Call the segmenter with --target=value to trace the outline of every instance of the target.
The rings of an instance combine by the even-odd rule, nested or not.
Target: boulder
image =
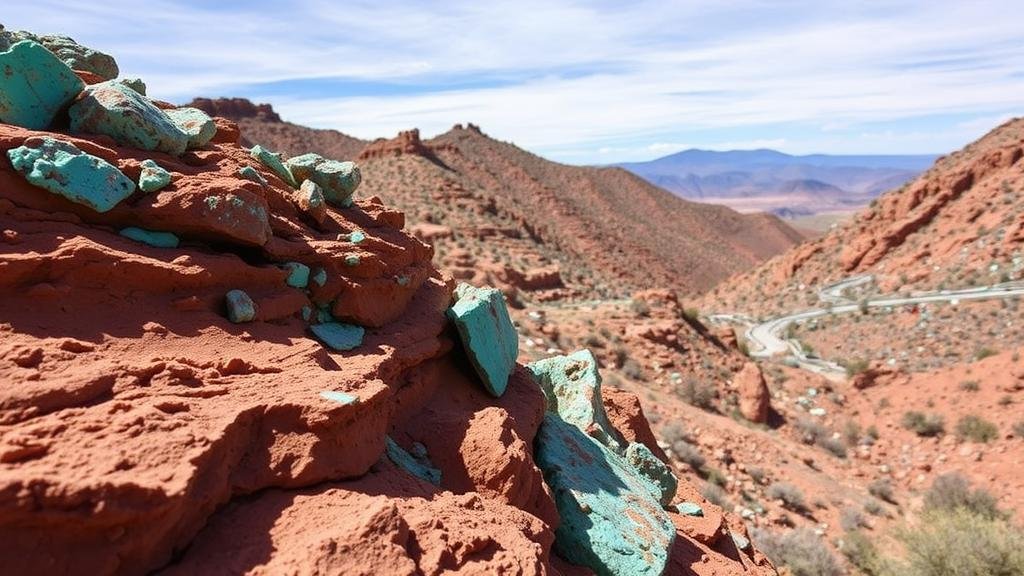
[[[142,168],[139,179],[139,187],[143,192],[148,193],[155,192],[167,186],[171,181],[171,173],[159,166],[156,162],[151,159],[147,159],[140,163]]]
[[[119,69],[115,59],[111,56],[102,52],[86,47],[78,43],[70,37],[55,35],[47,35],[38,37],[39,42],[74,70],[82,70],[96,75],[106,80],[114,80],[119,74]],[[27,36],[32,36],[23,32]]]
[[[72,133],[87,133],[107,135],[120,145],[145,150],[159,151],[174,155],[183,154],[189,142],[189,136],[175,125],[165,112],[156,107],[152,102],[129,87],[114,81],[109,81],[87,87],[69,111]]]
[[[298,188],[299,184],[282,162],[279,155],[268,150],[257,144],[253,146],[250,153],[253,158],[259,161],[287,184],[293,188]]]
[[[84,82],[63,62],[37,42],[23,41],[15,44],[8,50],[0,53],[0,101],[0,122],[37,130],[48,127],[59,112],[72,102],[85,86]]]
[[[635,469],[611,450],[573,425],[564,421],[554,412],[549,411],[545,416],[535,441],[536,461],[554,495],[561,522],[556,531],[555,548],[562,557],[571,562],[588,567],[600,576],[659,575],[664,572],[677,533],[674,524]]]
[[[216,134],[217,130],[215,123],[206,113],[196,108],[184,107],[175,109],[169,109],[164,111],[178,129],[188,136],[187,149],[201,148],[210,142]],[[145,87],[139,94],[145,94]]]
[[[23,146],[9,150],[7,154],[13,167],[21,173],[29,183],[61,196],[73,202],[87,206],[100,213],[107,212],[135,191],[135,184],[118,169],[100,158],[84,153],[72,144],[48,137],[33,137],[26,140]]]
[[[764,423],[768,420],[770,409],[770,393],[763,375],[758,365],[753,362],[747,362],[736,375],[734,381],[738,389],[739,399],[739,409],[744,418],[755,423]]]
[[[478,288],[462,283],[456,289],[456,300],[447,313],[457,330],[466,353],[488,392],[497,397],[503,395],[518,354],[518,335],[509,315],[502,293],[498,289],[488,287]]]
[[[285,163],[295,182],[310,180],[320,186],[327,201],[333,204],[344,207],[350,206],[353,194],[361,182],[361,173],[357,165],[352,162],[343,162],[326,159],[316,153],[310,153],[291,158]]]

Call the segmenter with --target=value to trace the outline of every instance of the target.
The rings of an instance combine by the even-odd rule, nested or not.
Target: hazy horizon
[[[123,0],[92,4],[46,0],[5,7],[2,23],[9,28],[69,36],[116,57],[125,76],[141,76],[155,98],[185,103],[195,96],[240,97],[271,103],[284,119],[307,126],[336,129],[361,138],[387,137],[416,126],[427,136],[447,130],[452,124],[474,122],[491,135],[564,163],[595,164],[650,160],[690,148],[721,150],[769,148],[791,154],[941,154],[957,149],[1021,111],[1024,83],[1024,16],[1011,2],[879,2],[863,7],[831,2],[769,2],[689,3],[684,6],[642,2],[622,6],[607,2],[475,3],[349,3],[343,6],[319,0],[290,3],[222,2],[213,7],[195,0],[147,2],[144,11]]]

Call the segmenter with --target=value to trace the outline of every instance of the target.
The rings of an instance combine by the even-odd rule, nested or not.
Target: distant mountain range
[[[820,154],[796,156],[768,149],[724,152],[690,149],[650,161],[617,164],[649,181],[686,199],[723,204],[741,211],[767,211],[785,217],[857,210],[885,191],[898,187],[916,177],[935,161],[935,155],[828,155]]]

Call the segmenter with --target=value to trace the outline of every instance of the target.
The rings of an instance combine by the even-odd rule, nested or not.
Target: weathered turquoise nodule
[[[107,135],[120,145],[145,150],[158,151],[179,156],[185,151],[190,137],[175,125],[168,115],[145,97],[127,86],[116,81],[108,81],[85,87],[81,97],[69,108],[70,128],[73,133],[86,133]]]
[[[7,154],[13,167],[24,176],[29,183],[61,196],[73,202],[87,206],[100,213],[107,212],[134,192],[135,184],[117,168],[100,158],[85,153],[70,143],[47,137],[34,137],[26,140],[23,146],[9,150]]]
[[[346,206],[350,201],[353,194],[361,182],[361,173],[357,165],[352,162],[343,162],[326,159],[316,153],[308,153],[288,159],[285,163],[295,182],[310,180],[318,185],[327,201],[338,206]]]
[[[143,192],[148,193],[156,192],[170,184],[172,178],[170,172],[162,168],[153,159],[146,159],[140,163],[142,168],[139,180],[139,187]]]
[[[535,441],[535,458],[547,484],[552,490],[561,521],[556,531],[555,547],[561,556],[573,563],[589,567],[600,576],[660,576],[664,571],[677,533],[672,521],[634,469],[617,454],[575,426],[564,421],[555,412],[547,411]]]
[[[200,148],[208,144],[216,134],[217,130],[214,122],[204,111],[191,107],[183,107],[164,111],[177,128],[188,136],[187,149]]]
[[[504,297],[499,290],[489,287],[477,288],[463,282],[455,290],[457,301],[448,309],[447,314],[457,330],[466,353],[488,392],[497,398],[504,393],[518,355],[518,334],[509,316]]]
[[[440,486],[442,474],[441,470],[422,463],[402,448],[388,436],[386,436],[386,453],[389,459],[395,464],[410,473],[420,478],[437,486]]]
[[[281,267],[289,273],[286,279],[286,285],[297,288],[307,288],[310,276],[310,268],[304,264],[297,262],[288,262]]]
[[[359,326],[337,322],[330,321],[310,326],[310,331],[324,344],[330,348],[337,351],[347,351],[359,347],[362,343],[365,332],[364,328]]]
[[[9,50],[0,53],[0,122],[40,131],[50,126],[57,114],[75,99],[85,86],[84,82],[59,58],[36,41],[25,40],[12,45]]]
[[[250,154],[252,157],[260,162],[269,169],[283,181],[293,188],[298,188],[299,184],[291,173],[281,160],[279,155],[268,150],[257,144],[252,147]]]

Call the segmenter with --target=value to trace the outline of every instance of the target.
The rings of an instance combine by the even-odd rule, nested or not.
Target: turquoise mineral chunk
[[[344,261],[347,266],[354,267],[359,265],[360,261],[360,256],[356,254],[349,254],[345,256]]]
[[[601,379],[596,359],[589,350],[584,349],[568,355],[552,357],[531,363],[528,367],[535,377],[546,397],[548,409],[556,412],[565,421],[590,434],[600,442],[620,455],[624,453],[626,444],[609,420],[604,409],[601,392]]]
[[[357,165],[352,162],[343,162],[326,159],[314,152],[291,158],[285,163],[295,182],[310,180],[319,185],[327,201],[333,204],[344,206],[351,200],[352,195],[358,187],[361,181],[361,174]]]
[[[239,169],[239,175],[242,177],[265,186],[269,185],[267,181],[257,170],[250,166],[246,165]]]
[[[179,239],[174,233],[151,231],[135,227],[129,227],[121,230],[120,235],[155,247],[166,248],[176,248],[179,244]]]
[[[518,336],[508,313],[503,295],[499,290],[489,287],[477,288],[463,282],[456,289],[457,300],[447,311],[448,317],[456,327],[464,349],[487,391],[498,398],[504,393],[518,354]]]
[[[366,235],[362,230],[357,230],[349,233],[349,241],[354,244],[357,244],[361,242],[366,239]]]
[[[322,268],[317,268],[312,277],[313,282],[322,287],[327,281],[327,275],[326,270]]]
[[[332,314],[330,310],[330,304],[322,304],[318,305],[316,317],[316,323],[324,323],[333,322],[336,320]]]
[[[268,150],[257,144],[253,146],[250,153],[253,158],[259,161],[268,168],[283,181],[293,188],[298,188],[299,185],[295,178],[281,160],[279,155]]]
[[[359,326],[337,322],[324,322],[310,327],[311,332],[324,344],[330,348],[337,351],[347,351],[358,347],[362,344],[365,332],[365,329]]]
[[[341,391],[320,391],[320,396],[327,400],[333,401],[343,405],[349,405],[358,402],[358,397]]]
[[[307,288],[309,281],[310,271],[309,267],[304,264],[297,262],[288,262],[281,267],[290,273],[286,280],[286,285],[297,288]]]
[[[312,314],[312,310],[310,306],[303,306],[301,310],[301,315],[304,321],[309,321]]]
[[[653,493],[663,507],[669,506],[674,498],[678,487],[678,480],[670,468],[662,461],[655,456],[647,446],[641,443],[633,442],[628,445],[624,454],[626,460],[650,485]]]
[[[27,140],[23,146],[9,150],[7,154],[14,169],[18,171],[32,184],[64,197],[73,202],[87,206],[100,213],[107,212],[134,192],[135,184],[117,168],[100,158],[84,153],[72,144],[48,137],[35,137]]]
[[[188,136],[187,149],[194,149],[204,147],[216,134],[217,130],[214,122],[204,111],[191,107],[184,107],[164,111],[178,129]]]
[[[114,58],[104,53],[79,44],[71,38],[65,36],[51,35],[37,36],[24,31],[12,33],[21,39],[37,41],[63,61],[71,69],[89,72],[98,76],[104,80],[111,80],[117,77],[119,73],[119,68]]]
[[[703,517],[704,513],[702,509],[698,504],[691,502],[682,502],[675,506],[679,514],[687,516],[698,517]]]
[[[116,81],[109,81],[87,87],[69,110],[71,132],[108,135],[120,145],[145,150],[159,151],[174,155],[181,155],[188,145],[189,136],[177,127],[165,112],[134,90]]]
[[[249,322],[255,319],[256,313],[256,305],[247,293],[241,290],[236,289],[229,291],[226,295],[226,301],[229,320],[234,323],[240,323]]]
[[[14,43],[9,50],[0,53],[0,122],[40,131],[50,126],[57,114],[75,99],[85,86],[84,82],[63,62],[40,44],[29,40]]]
[[[161,167],[153,159],[148,159],[141,162],[142,169],[140,174],[139,183],[139,187],[143,192],[148,193],[155,192],[167,186],[171,181],[171,173]]]
[[[147,93],[147,88],[145,84],[142,79],[136,78],[123,78],[118,81],[141,95],[145,96]]]
[[[441,470],[422,464],[390,438],[386,436],[386,452],[388,457],[393,463],[420,478],[437,486],[440,486],[441,478]]]
[[[405,275],[401,275],[396,278],[396,283],[400,286],[404,287],[409,285],[410,281],[409,277]]]
[[[555,412],[547,411],[534,443],[536,462],[553,494],[561,521],[555,533],[555,548],[560,555],[570,562],[588,567],[600,576],[658,576],[664,573],[677,530],[647,484],[629,464],[611,450],[573,425],[563,421]]]

